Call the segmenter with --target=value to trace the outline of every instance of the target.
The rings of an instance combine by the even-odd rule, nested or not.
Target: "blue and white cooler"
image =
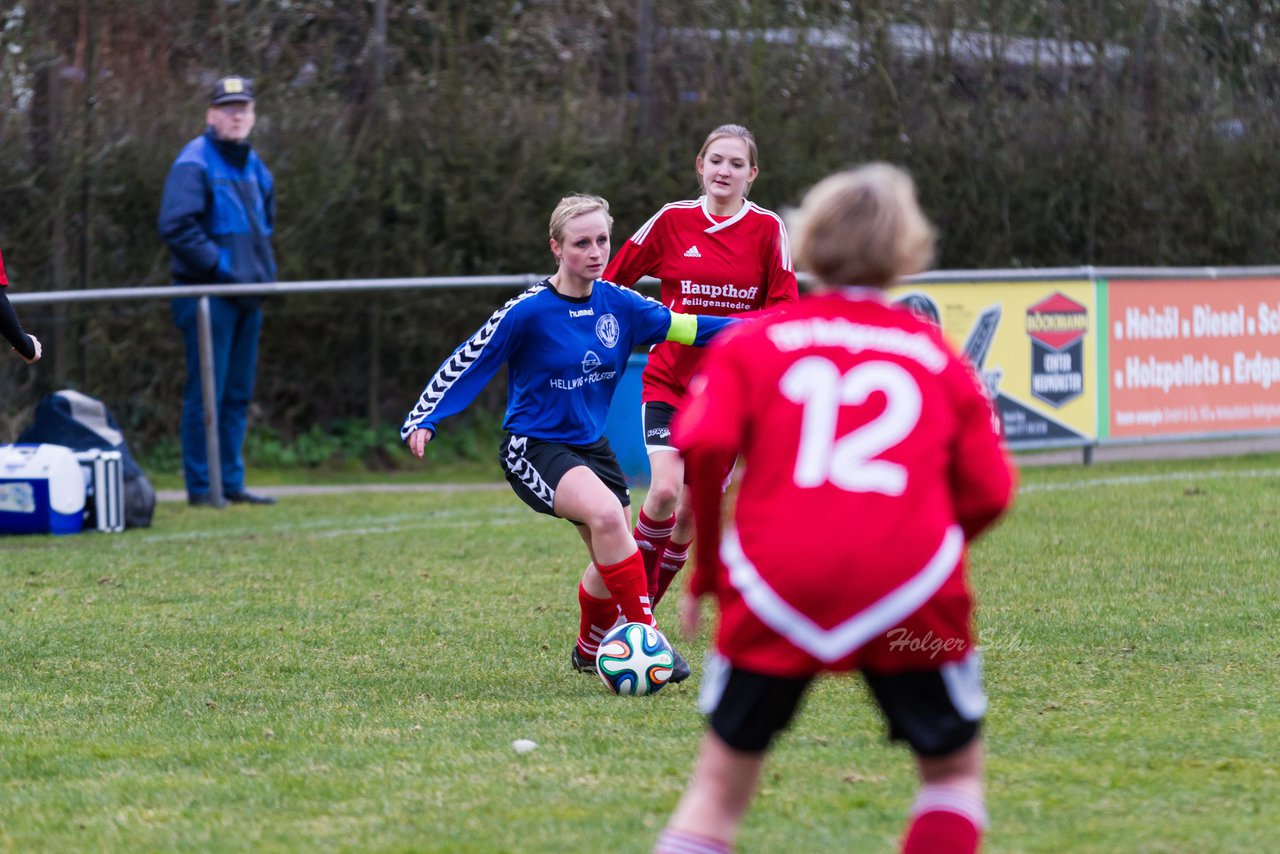
[[[84,522],[86,498],[86,482],[80,463],[71,449],[62,446],[49,444],[0,445],[0,535],[37,533],[56,534],[71,534],[80,532]]]

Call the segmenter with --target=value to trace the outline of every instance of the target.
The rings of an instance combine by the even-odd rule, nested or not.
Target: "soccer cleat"
[[[576,645],[572,648],[571,663],[574,670],[578,672],[595,674],[597,671],[596,661],[580,654]]]
[[[683,656],[676,650],[672,646],[672,651],[675,659],[672,671],[672,675],[668,681],[671,683],[679,683],[687,679],[691,674],[691,670],[690,666]]]

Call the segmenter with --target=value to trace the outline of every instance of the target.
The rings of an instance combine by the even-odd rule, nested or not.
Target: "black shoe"
[[[208,493],[188,493],[188,505],[195,507],[212,506],[212,496]]]
[[[679,683],[689,678],[691,674],[691,670],[690,666],[683,656],[673,648],[674,662],[671,678],[667,681],[671,683]]]
[[[227,501],[233,503],[245,503],[255,505],[273,505],[277,503],[277,499],[274,497],[253,493],[246,491],[240,491],[238,492],[227,492],[223,494]]]
[[[572,651],[571,658],[571,663],[574,670],[578,672],[596,674],[597,668],[595,660],[582,656],[575,645]]]

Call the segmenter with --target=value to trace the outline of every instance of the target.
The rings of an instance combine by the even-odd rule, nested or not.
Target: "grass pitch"
[[[649,698],[616,698],[568,665],[584,551],[570,526],[529,512],[503,487],[488,492],[298,497],[269,508],[232,507],[220,512],[161,504],[152,530],[0,540],[0,851],[203,851],[647,852],[684,785],[703,727],[694,705],[705,637],[680,646],[696,667],[694,679]],[[1270,850],[1280,789],[1280,456],[1232,459],[1024,470],[1016,510],[971,556],[987,662],[990,835],[992,852]],[[745,852],[891,851],[915,785],[907,752],[885,744],[877,715],[856,679],[822,682],[772,756],[739,844]],[[538,742],[527,755],[511,749],[516,737]]]

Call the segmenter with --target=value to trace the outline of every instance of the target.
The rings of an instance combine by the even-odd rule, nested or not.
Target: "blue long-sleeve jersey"
[[[249,144],[220,141],[211,128],[182,148],[166,179],[157,225],[160,236],[170,246],[174,281],[187,284],[275,282],[277,269],[271,242],[275,220],[274,180],[269,170]]]
[[[562,296],[545,279],[507,302],[473,335],[460,345],[434,374],[401,428],[402,439],[420,427],[435,430],[441,421],[462,411],[472,402],[505,361],[508,372],[508,403],[503,425],[512,434],[567,444],[588,445],[603,436],[608,407],[632,349],[666,340],[703,346],[735,319],[675,313],[657,301],[607,281],[596,280],[589,296],[581,298]]]

